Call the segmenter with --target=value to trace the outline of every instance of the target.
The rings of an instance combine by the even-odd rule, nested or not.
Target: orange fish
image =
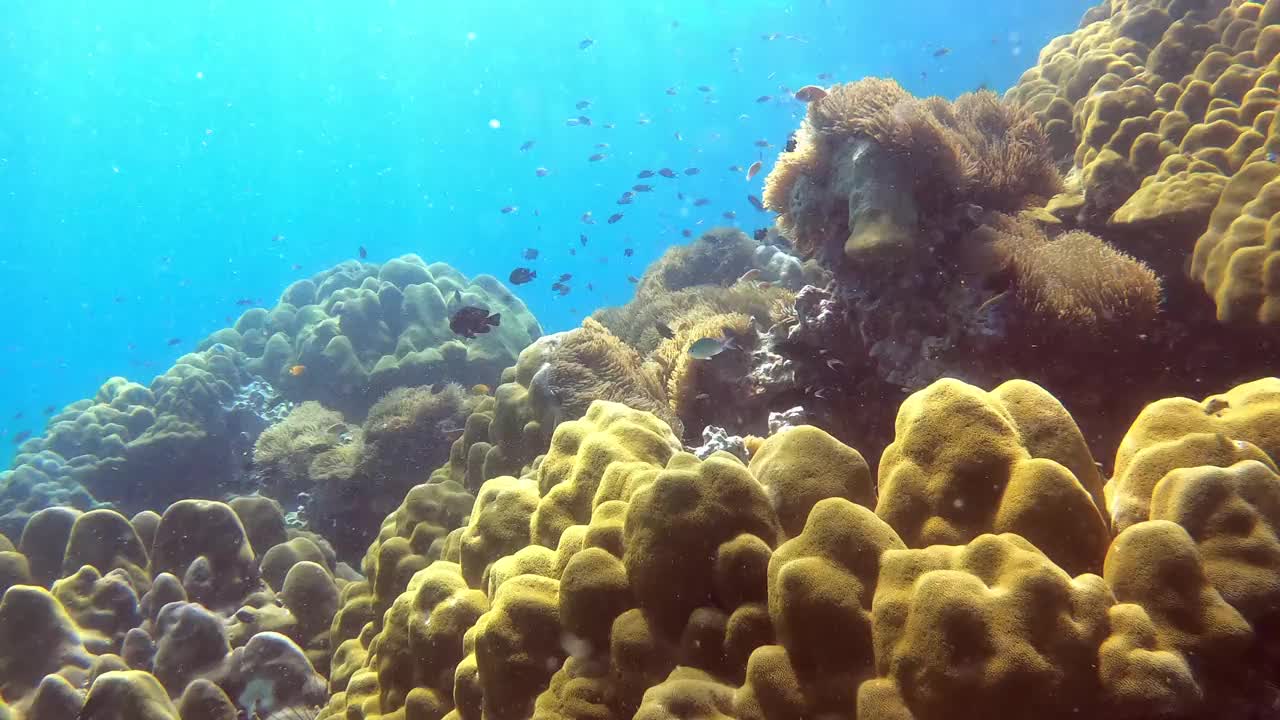
[[[752,180],[762,168],[762,161],[757,160],[748,167],[746,174],[746,181]]]
[[[797,90],[794,96],[797,100],[806,103],[811,102],[815,102],[827,97],[828,93],[824,88],[814,85],[807,85]]]
[[[474,395],[490,395],[491,389],[488,385],[484,384],[477,384],[472,386],[471,391]]]
[[[301,364],[296,364],[288,368],[289,374],[294,377],[299,377],[303,375],[306,371],[306,366]]]

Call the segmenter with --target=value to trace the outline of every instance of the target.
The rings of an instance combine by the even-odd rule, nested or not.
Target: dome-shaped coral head
[[[953,102],[937,97],[915,98],[890,79],[868,78],[831,87],[826,96],[811,102],[792,149],[782,153],[765,183],[764,205],[779,214],[776,226],[803,254],[833,256],[861,234],[860,245],[902,245],[922,230],[948,221],[962,207],[971,215],[981,210],[1016,211],[1040,202],[1061,190],[1061,181],[1042,130],[1033,115],[986,90],[963,95]],[[890,239],[878,244],[872,238]]]

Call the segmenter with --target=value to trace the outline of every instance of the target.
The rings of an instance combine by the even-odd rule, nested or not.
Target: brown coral
[[[1098,237],[1083,231],[1071,231],[1051,240],[1026,239],[1008,247],[1014,275],[1015,294],[1022,307],[1036,319],[1058,331],[1097,336],[1122,330],[1133,333],[1151,325],[1159,311],[1162,295],[1161,281],[1146,264],[1114,248]]]
[[[765,206],[779,213],[778,226],[804,252],[812,255],[837,240],[846,248],[845,238],[860,224],[882,225],[886,221],[898,227],[876,232],[899,235],[916,233],[915,223],[935,221],[954,206],[970,203],[989,209],[1013,212],[1058,192],[1062,183],[1047,149],[1047,140],[1032,114],[985,91],[963,95],[952,104],[940,98],[916,99],[891,80],[869,78],[831,88],[825,98],[811,103],[793,151],[783,153],[765,185]],[[881,152],[894,167],[891,173],[909,185],[916,212],[901,210],[858,218],[856,209],[826,197],[827,189],[840,184],[833,177],[856,168],[865,174],[885,162],[871,159]],[[867,142],[874,147],[868,156]]]

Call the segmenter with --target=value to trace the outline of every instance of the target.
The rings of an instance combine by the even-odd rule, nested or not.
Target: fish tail
[[[486,319],[486,322],[490,325],[495,326],[499,326],[500,322],[501,316],[500,314],[493,314]]]

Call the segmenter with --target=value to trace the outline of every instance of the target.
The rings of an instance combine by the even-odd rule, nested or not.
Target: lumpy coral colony
[[[272,310],[251,310],[145,387],[117,377],[57,415],[0,479],[0,718],[391,718],[404,720],[609,719],[1265,718],[1280,712],[1280,387],[1272,374],[1280,319],[1280,162],[1280,0],[1110,0],[1086,14],[1079,30],[1053,41],[1005,98],[983,91],[948,100],[912,97],[891,80],[867,79],[815,92],[802,127],[767,179],[765,200],[778,226],[755,236],[721,228],[668,252],[643,275],[628,306],[601,310],[572,331],[544,336],[522,303],[499,283],[408,256],[379,265],[351,262],[290,286]],[[449,332],[448,311],[459,302],[502,314],[501,327],[471,340]],[[733,350],[695,357],[689,349],[704,340],[733,340]]]

